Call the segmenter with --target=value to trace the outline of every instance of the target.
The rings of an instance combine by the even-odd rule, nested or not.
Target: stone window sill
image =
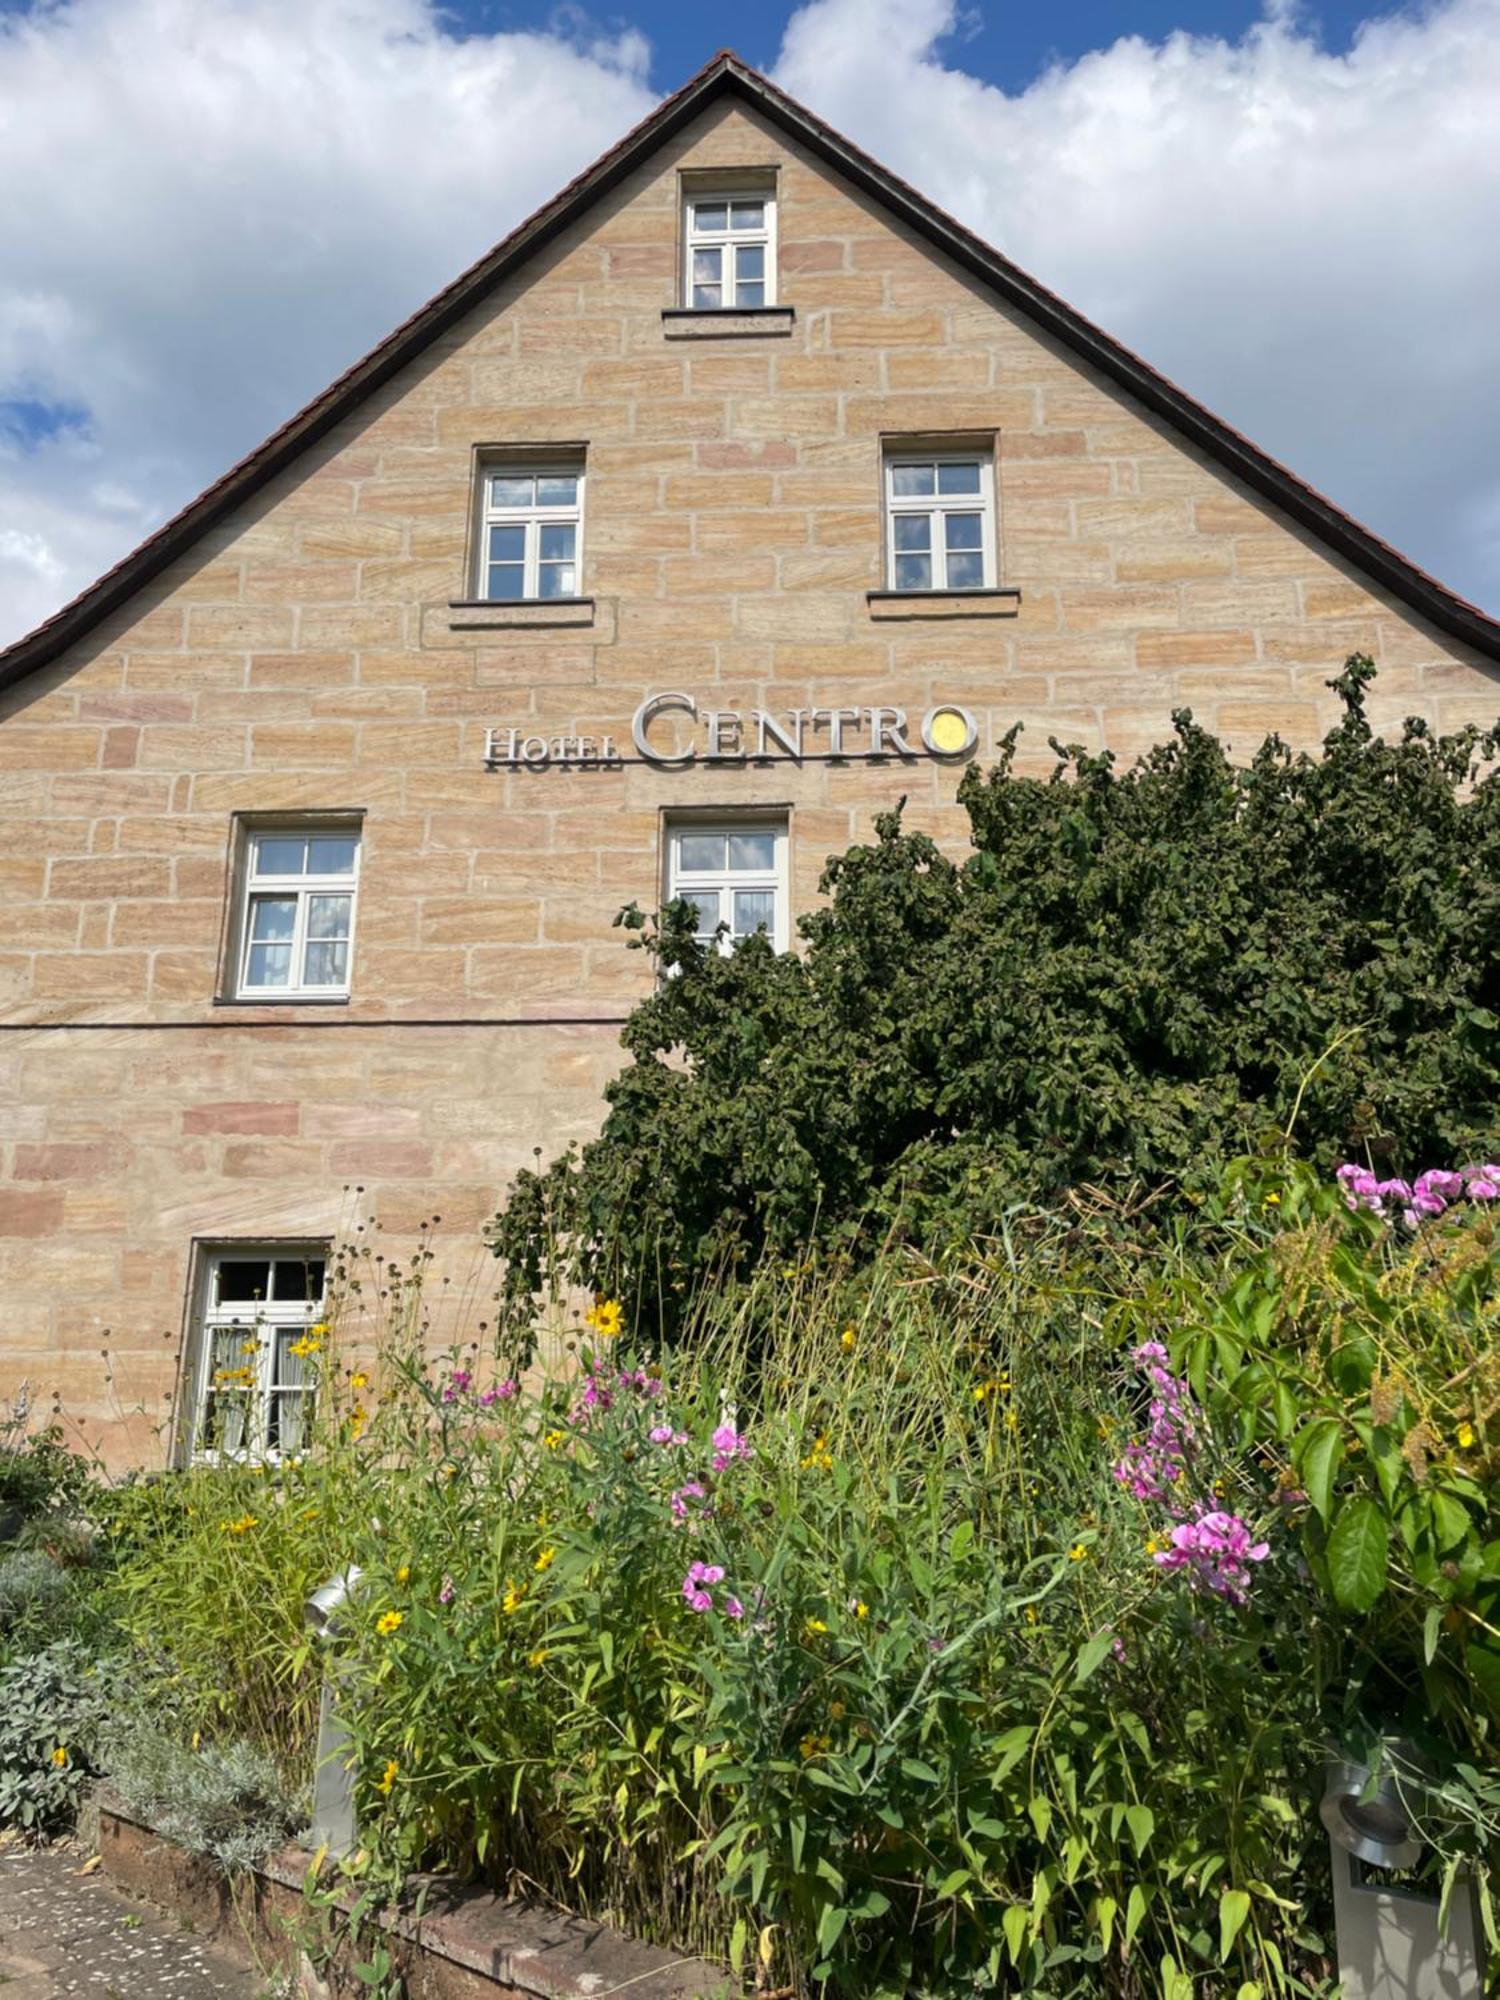
[[[591,597],[517,601],[455,600],[449,602],[449,627],[454,631],[474,630],[587,627],[595,622],[595,600]]]
[[[793,331],[795,314],[792,306],[768,306],[759,308],[706,310],[690,308],[665,308],[662,313],[664,337],[668,339],[710,339],[787,336]]]
[[[347,994],[325,995],[293,995],[287,996],[263,995],[216,995],[212,1003],[215,1008],[313,1008],[346,1007],[350,1004],[351,996]]]
[[[1018,587],[961,590],[905,591],[873,590],[866,593],[871,618],[879,620],[941,619],[1016,616],[1022,595]]]

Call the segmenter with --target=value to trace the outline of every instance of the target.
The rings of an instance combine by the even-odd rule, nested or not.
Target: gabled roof
[[[0,654],[0,687],[54,660],[328,432],[657,149],[718,99],[738,98],[875,199],[938,250],[1171,425],[1215,463],[1259,493],[1438,629],[1500,662],[1500,622],[1449,590],[979,238],[728,51],[722,51],[619,142],[237,464],[71,602]]]

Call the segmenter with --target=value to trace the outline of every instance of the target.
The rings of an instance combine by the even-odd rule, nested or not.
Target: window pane
[[[775,836],[770,831],[738,833],[729,836],[729,848],[728,865],[731,870],[752,870],[765,871],[774,867]]]
[[[539,504],[545,506],[576,505],[578,481],[576,475],[541,476],[537,483]]]
[[[542,563],[539,572],[539,594],[542,599],[571,598],[577,594],[575,566],[571,563]]]
[[[720,920],[720,899],[718,890],[700,890],[680,891],[677,899],[693,905],[697,912],[696,935],[701,939],[709,939],[714,933]]]
[[[932,464],[898,464],[891,467],[893,493],[898,496],[924,496],[934,494],[934,468]]]
[[[325,1263],[323,1259],[278,1258],[275,1262],[273,1278],[275,1299],[281,1303],[304,1303],[316,1305],[321,1300],[324,1284]]]
[[[774,892],[767,890],[739,890],[734,893],[734,912],[733,933],[738,938],[749,936],[760,928],[770,932],[774,927],[775,905]]]
[[[946,515],[945,528],[945,539],[948,550],[979,550],[982,546],[982,516],[976,513],[955,513]]]
[[[704,231],[724,231],[727,225],[727,209],[724,203],[708,203],[700,202],[694,204],[694,228]]]
[[[340,836],[312,837],[308,845],[308,872],[312,874],[353,874],[357,841],[352,837]]]
[[[898,551],[920,552],[929,550],[931,542],[931,517],[925,513],[898,513],[893,516],[894,545]]]
[[[714,285],[694,285],[692,302],[694,307],[707,310],[718,310],[721,304],[721,287]]]
[[[346,983],[348,945],[346,941],[315,941],[306,947],[304,983],[310,987],[343,987]]]
[[[915,589],[926,589],[931,587],[931,560],[929,556],[898,555],[895,564],[895,587],[902,590]]]
[[[761,200],[734,201],[731,205],[731,226],[734,230],[761,229],[764,225],[764,213],[765,203]]]
[[[938,491],[943,494],[978,494],[981,489],[981,470],[978,461],[961,462],[941,464],[938,468]]]
[[[694,251],[692,263],[692,273],[694,284],[719,284],[722,276],[723,250],[717,248],[699,248]]]
[[[306,842],[300,837],[258,837],[255,843],[254,872],[264,875],[297,875],[303,872]]]
[[[678,867],[685,871],[721,870],[725,867],[726,838],[723,834],[707,833],[684,833],[678,836]]]
[[[217,1268],[217,1296],[220,1304],[263,1301],[268,1297],[270,1271],[269,1259],[249,1259],[227,1258],[219,1261]],[[253,1329],[249,1335],[239,1329],[230,1329],[238,1341],[253,1336]],[[222,1331],[215,1338],[229,1338],[228,1334]]]
[[[283,987],[290,983],[291,959],[291,944],[251,944],[245,984],[248,988]]]
[[[489,560],[493,563],[521,562],[524,558],[525,548],[525,528],[519,525],[509,526],[491,526],[489,533]]]
[[[572,560],[576,550],[576,524],[570,523],[543,524],[540,529],[540,556],[542,561]]]
[[[257,896],[251,899],[251,938],[258,941],[279,941],[291,939],[295,928],[296,902],[294,898],[277,898]]]
[[[956,589],[982,588],[984,584],[982,553],[977,552],[949,553],[947,560],[947,586]]]
[[[534,501],[534,478],[529,475],[506,475],[494,477],[491,482],[491,506],[504,508],[530,506]]]
[[[488,573],[487,595],[490,600],[511,601],[522,599],[524,592],[524,570],[521,564],[490,565]]]
[[[737,287],[735,303],[738,307],[746,309],[757,308],[765,304],[765,288],[763,282],[741,280]]]
[[[298,1389],[275,1393],[270,1398],[268,1414],[267,1444],[269,1448],[290,1455],[301,1451],[307,1431],[307,1421],[314,1400],[310,1390]]]
[[[764,247],[760,245],[742,244],[736,249],[736,271],[739,281],[760,280],[764,278],[765,258]]]
[[[308,937],[319,940],[347,938],[350,927],[351,896],[346,895],[312,895],[309,900]]]

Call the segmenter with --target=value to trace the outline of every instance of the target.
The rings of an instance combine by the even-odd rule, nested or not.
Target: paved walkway
[[[40,1850],[0,1847],[0,2000],[62,2000],[63,1996],[84,1996],[84,2000],[260,2000],[274,1989],[241,1964],[209,1948],[162,1914],[125,1896],[99,1872],[82,1874],[87,1851],[65,1847]]]

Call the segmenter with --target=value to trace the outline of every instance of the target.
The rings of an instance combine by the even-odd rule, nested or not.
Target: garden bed
[[[411,2000],[492,2000],[495,1995],[527,1996],[529,2000],[598,2000],[627,1989],[633,2000],[718,2000],[730,1990],[724,1975],[702,1960],[688,1960],[629,1939],[611,1929],[427,1876],[411,1883],[411,1902],[427,1890],[422,1915],[394,1911],[381,1921]],[[122,1887],[169,1910],[203,1938],[291,1968],[301,1956],[294,1940],[311,1854],[293,1845],[272,1854],[238,1883],[130,1816],[110,1794],[99,1797],[98,1846],[106,1872]],[[311,1980],[305,1990],[324,1990]]]

